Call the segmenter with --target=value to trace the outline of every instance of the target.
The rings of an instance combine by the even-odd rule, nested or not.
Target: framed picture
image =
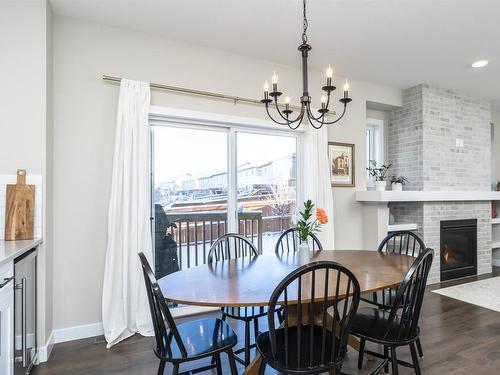
[[[351,144],[334,142],[328,142],[328,149],[331,183],[333,187],[355,187],[355,145]]]

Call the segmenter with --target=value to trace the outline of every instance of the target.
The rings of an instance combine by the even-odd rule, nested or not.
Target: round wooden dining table
[[[260,255],[253,258],[225,260],[186,269],[168,275],[157,281],[167,301],[181,304],[201,306],[224,307],[266,306],[273,291],[283,278],[299,267],[305,264],[318,261],[332,261],[340,263],[351,271],[358,280],[362,294],[373,292],[399,285],[415,258],[406,255],[382,253],[377,251],[355,250],[325,250],[314,252],[305,252],[301,251],[279,254],[272,253]],[[254,360],[245,370],[244,374],[257,374],[260,366],[261,357],[257,355]],[[353,336],[349,341],[349,345],[357,349],[358,343]],[[319,322],[319,324],[332,324],[333,320],[329,322]]]

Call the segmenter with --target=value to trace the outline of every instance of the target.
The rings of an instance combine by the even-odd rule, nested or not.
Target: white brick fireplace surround
[[[440,222],[446,220],[477,219],[477,274],[492,272],[492,233],[491,200],[500,200],[500,193],[491,191],[491,131],[490,127],[491,115],[489,103],[450,91],[423,85],[404,90],[403,107],[391,112],[387,137],[388,163],[392,163],[391,174],[408,177],[409,183],[405,192],[357,191],[356,199],[365,203],[365,226],[375,226],[376,230],[367,237],[367,246],[373,246],[373,241],[388,232],[389,208],[397,223],[413,223],[417,228],[412,227],[423,239],[427,247],[434,248],[436,256],[429,277],[429,283],[440,282]]]

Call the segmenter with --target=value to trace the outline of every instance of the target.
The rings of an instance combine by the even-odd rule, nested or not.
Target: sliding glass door
[[[174,125],[152,125],[152,198],[155,271],[157,279],[179,270],[206,263],[209,248],[215,239],[226,232],[237,232],[249,238],[258,248],[260,252],[272,252],[277,238],[282,231],[289,228],[296,208],[297,186],[297,147],[298,137],[296,133],[272,132],[265,130],[247,130],[239,128]]]
[[[252,238],[263,252],[272,252],[277,239],[282,232],[290,227],[292,218],[296,208],[297,180],[297,138],[278,135],[238,132],[236,149],[238,165],[237,176],[237,207],[239,228],[239,233]]]
[[[152,131],[152,155],[153,189],[152,193],[154,218],[153,222],[155,273],[158,279],[167,274],[204,263],[211,244],[217,237],[227,232],[228,174],[228,156],[227,152],[228,134],[227,129],[213,129],[164,126],[153,126]]]

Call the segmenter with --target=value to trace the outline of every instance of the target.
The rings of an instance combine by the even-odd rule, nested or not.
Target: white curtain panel
[[[108,239],[103,289],[102,308],[104,331],[109,348],[137,332],[148,337],[153,334],[152,326],[143,277],[138,255],[141,251],[145,253],[148,259],[152,260],[152,241],[150,229],[150,147],[148,118],[151,94],[149,83],[121,79],[114,150],[111,197],[109,205],[108,226]]]
[[[315,129],[311,126],[307,124],[304,136],[304,196],[305,200],[311,199],[317,207],[324,208],[328,216],[328,223],[322,226],[321,231],[318,235],[324,249],[330,250],[334,250],[333,197],[333,192],[330,177],[328,153],[328,133],[327,126],[324,126],[320,129]]]

